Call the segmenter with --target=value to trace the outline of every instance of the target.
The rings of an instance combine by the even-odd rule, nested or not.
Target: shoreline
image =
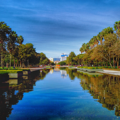
[[[110,69],[105,69],[107,68],[103,69],[103,71],[97,71],[95,72],[100,73],[110,75],[120,76],[120,70]],[[44,69],[47,67],[41,67],[43,68],[37,67],[33,68],[21,68],[24,69],[30,69],[30,71],[34,71]],[[79,70],[79,68],[75,67],[70,67],[71,68]],[[62,67],[68,67],[70,66],[59,66]],[[54,67],[56,66],[51,66]]]

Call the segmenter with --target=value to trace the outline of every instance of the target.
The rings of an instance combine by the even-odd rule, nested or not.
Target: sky
[[[44,52],[49,59],[51,57],[56,58],[56,57],[60,58],[61,54],[61,53],[65,53],[69,55],[71,51],[75,52],[76,55],[81,53],[80,52],[79,50],[83,43],[87,43],[94,36],[95,36],[105,28],[108,27],[114,27],[115,22],[120,20],[120,0],[0,0],[0,22],[3,21],[15,31],[18,35],[22,35],[24,37],[24,41],[23,44],[30,43],[32,43],[36,49],[37,53]]]

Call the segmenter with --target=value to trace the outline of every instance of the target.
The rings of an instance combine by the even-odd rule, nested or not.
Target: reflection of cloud
[[[52,68],[50,71],[51,75],[52,74],[54,70]]]
[[[66,70],[60,70],[61,74],[61,77],[64,78],[68,75],[67,74]]]

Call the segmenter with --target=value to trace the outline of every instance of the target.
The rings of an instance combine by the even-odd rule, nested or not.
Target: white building
[[[53,58],[49,58],[50,61],[53,62]]]
[[[67,60],[68,55],[64,53],[63,54],[62,52],[60,61],[63,61]]]

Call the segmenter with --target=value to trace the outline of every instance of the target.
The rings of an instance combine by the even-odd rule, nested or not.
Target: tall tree
[[[11,66],[11,60],[12,54],[15,48],[17,40],[17,35],[15,31],[12,31],[9,36],[9,40],[7,46],[8,51],[9,49],[10,57],[10,68]],[[15,59],[14,58],[14,63],[15,63]],[[15,64],[14,65],[15,68]]]
[[[8,27],[6,23],[2,22],[0,22],[0,45],[1,59],[1,65],[3,68],[3,64],[2,55],[3,57],[2,53],[3,55],[4,45],[6,45],[6,42],[9,40],[8,37],[11,31],[11,28],[9,26]]]
[[[29,60],[35,53],[35,49],[33,48],[33,44],[29,43],[26,44],[24,45],[25,44],[20,45],[19,48],[19,53],[18,53],[20,61],[20,68],[21,66],[21,62],[23,62],[25,64],[26,61],[28,65],[29,61]]]
[[[50,63],[49,59],[47,58],[45,54],[41,52],[40,55],[40,60],[39,64],[42,65],[46,65]]]
[[[114,28],[119,37],[120,37],[120,21],[116,21],[114,25]]]
[[[20,46],[22,44],[24,40],[22,36],[21,35],[17,37],[17,44],[18,42]]]
[[[74,52],[71,52],[69,55],[68,60],[69,58],[69,62],[71,65],[75,65],[76,63],[74,59],[76,56]]]

